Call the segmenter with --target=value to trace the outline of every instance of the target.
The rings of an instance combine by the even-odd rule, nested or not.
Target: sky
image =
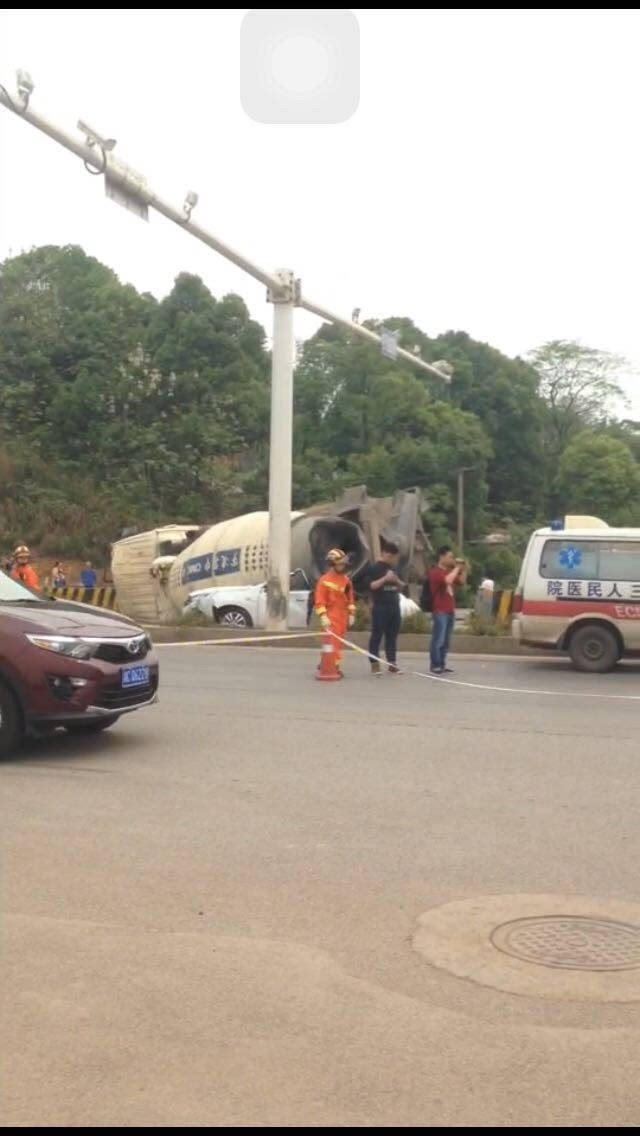
[[[79,117],[117,142],[116,154],[145,175],[156,191],[180,205],[189,189],[198,192],[197,219],[267,270],[293,268],[309,298],[347,316],[358,306],[364,319],[409,315],[429,336],[457,328],[514,356],[559,337],[625,356],[631,364],[625,381],[633,416],[640,418],[640,323],[637,316],[640,243],[638,11],[617,9],[275,10],[7,9],[0,17],[0,82],[13,91],[15,70],[23,66],[35,81],[32,106],[72,132]],[[197,272],[215,295],[237,292],[269,332],[271,316],[262,285],[155,213],[146,224],[105,198],[102,179],[89,176],[78,159],[0,107],[0,259],[40,244],[79,244],[141,290],[165,296],[179,271]],[[249,116],[261,98],[252,60],[276,42],[269,58],[280,82],[298,91],[311,74],[321,83],[325,66],[351,68],[351,91],[358,76],[353,56],[335,59],[307,35],[270,39],[250,22],[259,12],[276,21],[291,12],[352,13],[360,35],[359,104],[346,122],[262,123]],[[302,339],[316,331],[318,320],[299,310],[295,333]],[[264,87],[265,111],[274,87]]]

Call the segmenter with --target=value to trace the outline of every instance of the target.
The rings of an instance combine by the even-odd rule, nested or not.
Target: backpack
[[[427,573],[424,578],[418,602],[421,610],[426,613],[431,613],[433,610],[433,598],[430,585],[429,574]]]

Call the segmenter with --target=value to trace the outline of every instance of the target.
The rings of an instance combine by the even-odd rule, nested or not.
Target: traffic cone
[[[324,630],[322,637],[321,657],[319,666],[315,676],[318,681],[338,681],[343,677],[341,671],[337,668],[335,660],[335,644],[333,636],[329,630]]]

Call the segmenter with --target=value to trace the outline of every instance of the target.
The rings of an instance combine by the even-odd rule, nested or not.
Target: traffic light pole
[[[19,72],[18,91],[13,97],[0,84],[0,104],[81,159],[96,172],[104,175],[107,195],[145,220],[151,207],[267,287],[268,298],[274,307],[270,439],[268,609],[268,628],[274,631],[287,630],[290,569],[290,548],[294,350],[294,307],[299,306],[323,319],[347,328],[355,335],[380,346],[382,338],[370,330],[304,298],[292,271],[267,272],[192,219],[191,213],[198,199],[190,193],[181,209],[152,190],[144,177],[113,154],[114,140],[104,138],[81,122],[77,125],[84,135],[84,140],[72,135],[32,108],[30,102],[33,85],[28,75]],[[398,346],[395,353],[397,357],[445,382],[449,381],[450,373],[426,362]]]
[[[277,274],[280,281],[279,289],[270,288],[268,298],[273,304],[273,326],[269,479],[269,545],[267,591],[268,628],[276,630],[287,627],[288,619],[290,568],[292,483],[293,383],[295,341],[294,336],[294,310],[298,285],[291,270],[280,270]]]

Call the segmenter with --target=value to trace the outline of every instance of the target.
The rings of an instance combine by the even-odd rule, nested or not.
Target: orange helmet
[[[347,557],[345,553],[342,549],[331,549],[327,554],[327,562],[333,565],[338,570],[345,567],[347,562]]]

